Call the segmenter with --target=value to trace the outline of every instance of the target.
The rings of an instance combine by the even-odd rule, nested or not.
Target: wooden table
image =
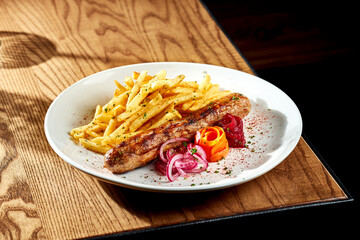
[[[0,177],[0,238],[15,238],[72,239],[151,229],[160,227],[202,222],[260,212],[321,203],[342,201],[349,198],[308,145],[302,137],[292,153],[277,167],[263,176],[244,184],[220,191],[192,194],[164,194],[143,192],[126,189],[99,181],[72,167],[57,156],[46,141],[43,125],[44,117],[49,106],[56,96],[69,86],[84,77],[99,71],[119,66],[143,62],[174,61],[207,63],[231,68],[254,74],[251,68],[208,13],[201,2],[192,0],[180,1],[171,0],[163,1],[138,0],[134,1],[40,1],[0,0]]]

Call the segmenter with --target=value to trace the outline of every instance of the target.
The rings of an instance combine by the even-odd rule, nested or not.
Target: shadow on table
[[[216,206],[223,195],[232,194],[236,194],[237,189],[232,188],[208,192],[188,193],[171,193],[149,192],[141,191],[125,188],[99,181],[99,183],[107,194],[115,201],[135,214],[148,222],[153,226],[175,224],[183,222],[187,222],[196,221],[202,219],[220,217],[224,212],[228,212],[230,216],[236,213],[231,214],[231,209],[225,210],[223,209],[226,208],[226,203],[218,206]]]
[[[21,32],[4,31],[0,31],[0,68],[21,68],[34,66],[44,62],[54,57],[60,56],[61,57],[81,58],[85,59],[89,57],[81,56],[69,53],[61,53],[59,52],[55,43],[47,38],[36,34]]]
[[[21,146],[31,149],[34,151],[44,151],[46,150],[50,151],[50,148],[46,148],[38,144],[38,142],[44,143],[44,145],[48,145],[45,136],[44,131],[38,131],[43,129],[43,120],[45,116],[47,110],[51,103],[51,100],[45,98],[40,98],[18,93],[14,93],[3,90],[0,89],[0,109],[6,113],[8,120],[3,121],[3,125],[2,129],[5,130],[10,127],[10,124],[13,124],[14,132],[21,133],[17,141],[22,141]],[[7,139],[9,133],[4,132],[4,136],[0,135],[0,138]],[[6,163],[2,163],[1,166],[4,164]]]

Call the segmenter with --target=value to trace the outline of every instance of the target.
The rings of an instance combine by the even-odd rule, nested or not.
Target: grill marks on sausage
[[[143,144],[142,142],[142,147],[147,148],[148,148],[151,141],[153,141],[154,138],[156,133],[154,131],[148,138],[144,139]]]

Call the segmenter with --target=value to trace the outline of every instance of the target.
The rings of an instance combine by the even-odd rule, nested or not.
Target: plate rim
[[[143,191],[160,192],[182,193],[189,192],[195,192],[212,191],[232,187],[252,180],[265,174],[277,166],[288,157],[288,156],[295,148],[301,138],[303,126],[302,116],[295,102],[282,90],[273,84],[259,77],[240,70],[211,64],[188,62],[148,62],[146,63],[139,63],[120,66],[103,70],[87,76],[77,81],[66,88],[54,99],[47,110],[44,121],[44,129],[47,140],[51,147],[60,158],[72,166],[85,173],[102,181],[124,187]],[[117,179],[120,181],[115,181],[109,177],[100,173],[95,172],[90,169],[86,169],[78,163],[74,161],[60,150],[52,139],[48,126],[49,124],[49,117],[54,107],[64,94],[72,88],[81,83],[104,73],[114,71],[118,71],[119,69],[133,67],[140,67],[152,65],[164,65],[162,64],[175,65],[193,65],[202,66],[230,71],[235,71],[262,82],[265,83],[281,92],[289,100],[297,114],[297,117],[299,121],[299,134],[293,142],[282,154],[282,159],[278,158],[275,162],[264,169],[259,173],[251,175],[252,176],[242,180],[238,179],[234,179],[231,183],[223,184],[219,184],[217,182],[207,185],[185,186],[180,187],[149,185],[142,183],[134,182],[123,179]]]

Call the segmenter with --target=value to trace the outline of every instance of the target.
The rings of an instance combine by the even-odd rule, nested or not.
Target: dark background
[[[311,146],[326,166],[350,194],[354,201],[285,211],[248,217],[222,225],[230,229],[241,229],[242,224],[247,229],[258,229],[257,233],[277,237],[308,237],[316,235],[321,237],[350,236],[357,232],[354,222],[359,217],[359,190],[358,167],[359,156],[357,143],[358,107],[359,65],[358,55],[359,51],[359,14],[353,1],[255,1],[234,1],[204,0],[203,2],[260,78],[267,80],[277,86],[290,96],[298,106],[303,118],[303,136]],[[234,235],[237,230],[230,230]],[[285,229],[291,230],[285,233]]]
[[[356,173],[354,168],[359,158],[357,153],[356,138],[359,131],[357,127],[358,109],[355,104],[360,102],[356,96],[360,78],[357,71],[360,63],[357,57],[359,52],[359,34],[360,26],[359,15],[353,2],[347,1],[297,1],[279,2],[250,0],[246,1],[216,0],[203,0],[204,4],[251,66],[258,76],[276,85],[292,98],[297,105],[303,117],[303,135],[322,159],[329,165],[351,193],[356,194],[354,181],[360,182],[355,177]]]
[[[357,235],[357,222],[359,211],[358,162],[360,161],[358,151],[359,120],[358,113],[358,68],[359,39],[358,34],[359,28],[358,11],[354,1],[289,1],[285,2],[263,1],[202,0],[203,3],[254,70],[258,76],[276,85],[291,97],[297,105],[303,117],[303,136],[331,172],[354,200],[333,204],[291,209],[211,222],[158,230],[125,236],[128,239],[159,238],[163,239],[178,238],[194,239],[200,237],[204,239],[230,238],[235,239],[261,237],[293,238],[298,237],[345,237]]]

